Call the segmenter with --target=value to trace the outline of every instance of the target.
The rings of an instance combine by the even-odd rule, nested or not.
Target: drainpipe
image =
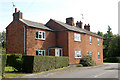
[[[25,49],[25,42],[26,44],[25,39],[26,38],[25,35],[26,35],[25,32],[26,32],[25,29],[25,25],[23,26],[24,30],[24,54],[25,56],[25,51],[26,47]]]

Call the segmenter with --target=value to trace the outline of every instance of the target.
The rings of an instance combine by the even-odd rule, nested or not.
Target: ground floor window
[[[81,58],[81,51],[75,51],[75,58]]]
[[[89,55],[89,51],[87,51],[87,55]]]
[[[98,52],[98,60],[100,60],[100,52]]]
[[[91,57],[92,56],[92,52],[90,52]]]
[[[45,50],[36,50],[36,55],[38,55],[45,56]]]

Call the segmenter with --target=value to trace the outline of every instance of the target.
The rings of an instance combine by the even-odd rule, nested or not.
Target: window
[[[36,55],[38,55],[45,56],[45,50],[36,50]]]
[[[89,55],[89,51],[87,51],[87,55]]]
[[[74,40],[77,41],[81,41],[81,35],[77,33],[74,33]]]
[[[98,52],[98,60],[100,60],[100,52]]]
[[[81,51],[75,51],[75,58],[81,58]]]
[[[36,39],[46,40],[45,39],[45,32],[43,31],[36,31]]]
[[[90,44],[92,44],[92,37],[90,35]]]
[[[99,46],[99,39],[97,39],[98,44]]]
[[[90,52],[91,57],[92,56],[92,52]]]

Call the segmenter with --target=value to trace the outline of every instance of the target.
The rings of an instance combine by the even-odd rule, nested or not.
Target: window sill
[[[75,41],[74,39],[74,42],[82,42],[80,41]]]
[[[80,59],[82,57],[75,57],[75,59]]]
[[[44,39],[40,39],[34,38],[37,40],[46,40]]]

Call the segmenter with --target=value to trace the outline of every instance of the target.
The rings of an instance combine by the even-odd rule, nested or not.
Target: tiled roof
[[[65,23],[55,20],[52,19],[52,20],[61,25],[67,29],[73,31],[84,33],[87,33],[83,31],[77,27],[71,26]]]
[[[28,26],[38,28],[47,30],[54,31],[43,24],[41,23],[35,22],[28,20],[24,19],[20,19],[20,21],[21,21],[27,25]]]
[[[75,26],[71,26],[65,23],[55,20],[52,20],[63,26],[69,30],[75,31],[78,32],[85,33],[96,37],[103,38],[103,37],[96,34],[90,31],[83,29],[80,28]]]

